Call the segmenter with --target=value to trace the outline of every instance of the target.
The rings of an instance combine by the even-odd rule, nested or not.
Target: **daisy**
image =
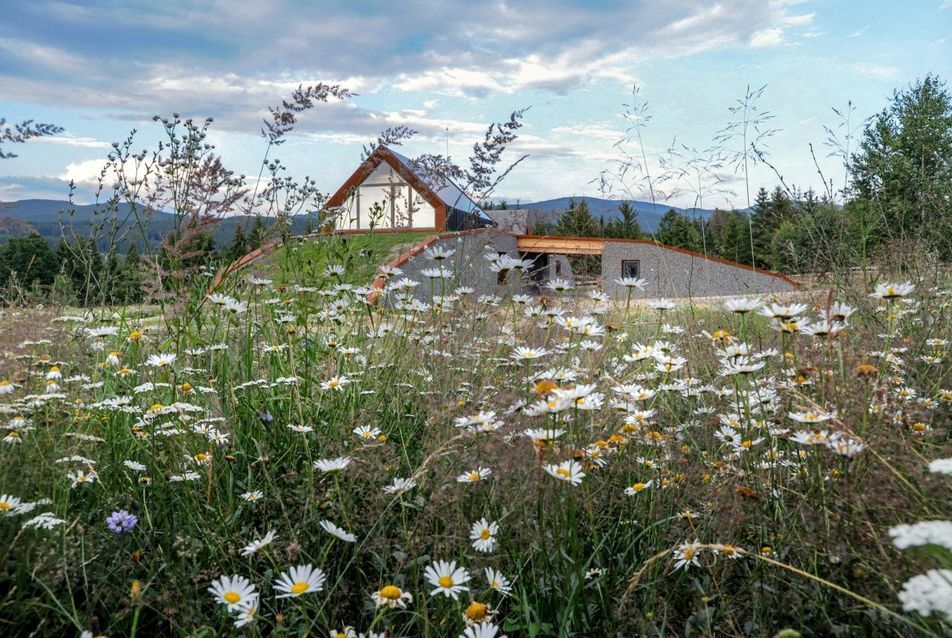
[[[96,481],[96,477],[94,473],[83,471],[85,470],[75,470],[68,473],[67,476],[72,483],[71,487],[75,488],[81,485],[86,485],[94,483]]]
[[[263,498],[263,491],[259,490],[245,491],[240,497],[244,500],[248,502],[255,503]]]
[[[564,461],[558,464],[550,464],[544,466],[545,471],[555,478],[560,480],[568,482],[575,486],[579,485],[585,476],[581,464],[574,460]]]
[[[343,391],[344,387],[351,382],[347,376],[343,375],[333,377],[327,381],[321,383],[321,389],[326,391],[328,390]]]
[[[473,483],[488,478],[491,474],[491,469],[481,467],[469,471],[458,476],[456,480],[460,483]]]
[[[387,607],[391,609],[398,608],[405,609],[408,603],[412,603],[413,597],[409,592],[404,592],[399,586],[388,584],[372,594],[371,597],[377,607]]]
[[[392,484],[383,488],[385,493],[399,495],[415,487],[417,482],[411,478],[398,478],[394,477]]]
[[[500,572],[490,567],[485,569],[486,578],[490,588],[505,596],[510,595],[512,587],[510,581]]]
[[[274,583],[274,588],[284,593],[276,598],[297,597],[307,593],[316,593],[323,590],[326,577],[322,570],[314,568],[311,564],[293,567],[281,575]]]
[[[320,523],[321,527],[328,533],[343,541],[352,543],[356,541],[356,537],[355,535],[344,530],[329,520],[322,520]]]
[[[425,575],[428,581],[434,588],[431,592],[431,596],[442,594],[457,601],[460,592],[469,591],[465,585],[470,579],[470,575],[464,567],[457,567],[456,561],[447,562],[439,560],[425,568]]]
[[[543,349],[519,346],[514,349],[512,357],[516,360],[521,361],[526,361],[540,358],[546,355],[547,351]]]
[[[650,480],[645,483],[641,482],[637,482],[633,484],[625,489],[625,494],[631,496],[636,495],[642,491],[651,487],[654,482]]]
[[[833,415],[821,412],[807,411],[805,412],[792,412],[788,413],[789,418],[800,423],[808,423],[812,424],[825,422],[833,418]]]
[[[685,543],[680,545],[673,553],[675,560],[675,569],[686,569],[691,566],[699,566],[700,545],[696,539],[693,543]]]
[[[329,473],[341,471],[348,467],[351,462],[350,457],[339,457],[332,459],[323,459],[315,461],[314,460],[313,467],[325,473]]]
[[[365,441],[374,441],[381,435],[381,431],[379,428],[367,426],[357,426],[352,432]]]
[[[264,537],[252,541],[243,547],[241,551],[241,556],[248,556],[257,552],[272,543],[277,536],[273,530],[266,532]]]
[[[497,542],[496,535],[499,530],[498,522],[488,522],[484,517],[472,525],[470,536],[473,548],[477,551],[486,553],[491,552],[495,549]]]
[[[243,604],[256,601],[258,597],[255,587],[248,579],[238,575],[228,576],[223,575],[211,583],[207,590],[213,595],[217,603],[226,605],[228,611],[233,611]]]
[[[870,294],[871,297],[888,300],[905,297],[909,295],[915,290],[915,286],[911,282],[899,283],[882,283],[877,285],[873,293]]]
[[[176,355],[171,353],[167,354],[150,355],[145,363],[152,367],[166,367],[171,365],[176,359]]]
[[[495,624],[487,621],[479,624],[466,627],[463,633],[459,638],[508,638],[505,635],[497,636],[499,629]]]
[[[741,299],[730,299],[725,304],[725,308],[729,311],[736,314],[746,314],[755,310],[762,305],[758,299],[739,298]]]
[[[234,618],[235,620],[234,625],[237,629],[255,621],[257,617],[258,607],[258,600],[256,599],[240,604],[236,610]]]
[[[12,516],[20,513],[20,509],[23,503],[19,498],[6,494],[2,494],[0,497],[0,513],[1,513],[7,516]]]

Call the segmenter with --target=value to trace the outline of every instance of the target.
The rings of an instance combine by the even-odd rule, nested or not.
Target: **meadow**
[[[844,286],[812,285],[785,299],[643,300],[634,281],[631,304],[592,292],[552,291],[540,298],[514,294],[518,276],[485,298],[453,283],[454,254],[429,255],[445,274],[435,285],[388,273],[387,287],[374,297],[361,248],[330,235],[284,247],[278,258],[230,274],[214,292],[203,279],[173,305],[82,310],[31,307],[3,309],[0,373],[0,635],[145,636],[149,635],[408,636],[711,636],[946,635],[952,616],[952,481],[950,341],[952,281],[941,269],[915,279],[881,273]]]

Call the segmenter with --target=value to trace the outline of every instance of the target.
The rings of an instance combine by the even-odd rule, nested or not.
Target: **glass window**
[[[640,277],[640,260],[622,260],[621,275],[624,277],[636,278]]]

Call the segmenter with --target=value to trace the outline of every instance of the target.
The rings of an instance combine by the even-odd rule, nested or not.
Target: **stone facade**
[[[602,257],[602,278],[604,291],[617,298],[624,298],[628,290],[614,281],[622,276],[622,262],[626,260],[638,261],[639,276],[649,282],[645,291],[635,293],[635,297],[698,297],[732,295],[753,295],[796,290],[795,285],[781,276],[760,270],[756,271],[745,267],[646,242],[616,242],[606,241]]]
[[[454,276],[443,283],[443,290],[449,295],[457,286],[465,286],[473,288],[476,295],[501,294],[508,290],[507,285],[500,285],[497,273],[491,271],[489,260],[484,256],[502,253],[518,258],[515,237],[511,234],[495,230],[488,229],[475,232],[441,236],[429,244],[429,246],[456,250],[443,266],[453,271]],[[427,258],[421,251],[399,266],[405,276],[421,282],[417,289],[417,297],[423,300],[428,300],[431,293],[427,278],[421,274],[423,270],[436,267],[438,262]],[[436,294],[440,294],[441,284],[437,279],[434,290]]]
[[[606,240],[603,245],[601,278],[603,291],[616,298],[624,299],[628,289],[615,282],[623,275],[623,262],[630,262],[630,269],[637,269],[637,276],[649,281],[646,290],[635,292],[634,298],[670,297],[675,298],[738,295],[757,295],[796,290],[795,284],[780,275],[648,242]],[[454,272],[453,278],[442,283],[438,279],[432,291],[422,270],[438,266],[436,262],[425,257],[421,248],[399,264],[405,275],[422,283],[416,290],[417,298],[428,300],[431,294],[450,293],[459,285],[474,288],[476,295],[503,294],[510,292],[537,294],[544,291],[544,284],[553,279],[575,280],[569,260],[564,254],[518,254],[516,237],[498,228],[440,236],[428,244],[433,247],[452,248],[456,252],[443,264]],[[491,271],[487,254],[505,253],[513,257],[536,258],[537,272],[520,275],[516,289],[510,281],[500,281],[498,274]]]

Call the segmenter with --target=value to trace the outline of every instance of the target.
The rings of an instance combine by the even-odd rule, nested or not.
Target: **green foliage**
[[[627,200],[618,207],[620,218],[611,221],[604,225],[604,235],[607,237],[633,239],[640,239],[644,236],[638,221],[638,212]]]
[[[672,208],[667,211],[660,221],[656,235],[659,242],[672,246],[684,248],[689,250],[702,251],[702,238],[697,226],[689,220],[686,216],[682,215]]]
[[[851,168],[854,199],[867,205],[875,205],[883,218],[877,233],[881,241],[906,239],[919,236],[945,259],[952,258],[952,147],[952,95],[939,78],[929,75],[902,91],[895,91],[889,104],[866,125],[859,151],[852,155]]]
[[[57,260],[46,241],[38,235],[22,238],[11,238],[5,243],[0,246],[0,287],[6,284],[14,272],[18,284],[30,289],[36,285],[45,286],[51,285],[57,273]]]

